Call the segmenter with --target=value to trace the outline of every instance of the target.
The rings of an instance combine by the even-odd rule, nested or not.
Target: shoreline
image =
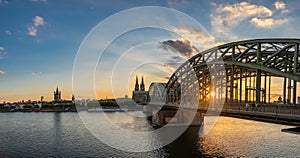
[[[0,109],[0,113],[4,113],[17,112],[78,112],[76,108],[74,107],[57,107],[53,108],[36,108],[20,109]]]
[[[33,108],[15,109],[0,109],[0,113],[5,113],[22,112],[73,112],[88,111],[88,109],[94,109],[90,107],[86,107],[84,106],[82,107],[51,107]],[[120,108],[113,107],[107,106],[105,106],[101,107],[105,110],[120,110]]]

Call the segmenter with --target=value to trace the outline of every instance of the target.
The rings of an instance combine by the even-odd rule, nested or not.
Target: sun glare
[[[215,92],[213,91],[210,93],[211,97],[215,97]]]

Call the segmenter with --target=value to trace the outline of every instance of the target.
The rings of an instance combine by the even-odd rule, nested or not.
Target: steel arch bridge
[[[229,43],[206,50],[190,58],[177,69],[170,78],[166,86],[167,104],[175,104],[180,102],[182,98],[182,94],[190,91],[191,88],[198,86],[200,91],[195,97],[199,97],[199,102],[207,102],[214,97],[223,100],[227,103],[235,103],[250,102],[265,103],[270,102],[270,91],[273,87],[271,85],[271,78],[278,77],[283,79],[283,100],[284,104],[296,104],[297,82],[300,82],[300,76],[299,49],[300,39],[257,39],[253,40],[248,40]],[[196,76],[196,80],[190,80],[191,76]]]

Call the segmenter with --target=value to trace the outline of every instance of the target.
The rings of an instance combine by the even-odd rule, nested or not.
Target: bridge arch
[[[300,76],[299,49],[300,39],[276,38],[270,39],[261,39],[247,40],[229,43],[206,50],[197,54],[189,59],[178,68],[173,74],[166,85],[167,99],[167,103],[174,103],[179,102],[181,98],[180,93],[180,80],[183,78],[187,78],[191,69],[195,72],[198,79],[199,88],[200,92],[199,96],[200,102],[206,102],[210,100],[212,96],[209,93],[219,91],[215,97],[224,99],[228,103],[241,102],[252,102],[263,103],[270,102],[270,92],[271,78],[276,77],[283,78],[283,100],[284,104],[288,103],[292,104],[296,104],[297,83],[300,81]]]

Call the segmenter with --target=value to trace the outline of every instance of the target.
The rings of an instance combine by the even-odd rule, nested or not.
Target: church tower
[[[142,77],[142,81],[140,85],[140,89],[141,91],[145,91],[145,88],[143,76]]]
[[[61,100],[61,91],[58,90],[58,85],[55,92],[54,90],[54,101],[57,102]]]
[[[139,90],[138,77],[136,76],[135,91],[139,91]]]
[[[138,82],[138,78],[136,75],[136,79],[135,88],[132,94],[132,98],[137,104],[144,105],[147,103],[148,99],[148,91],[145,91],[145,87],[143,75],[142,78],[140,85]]]

